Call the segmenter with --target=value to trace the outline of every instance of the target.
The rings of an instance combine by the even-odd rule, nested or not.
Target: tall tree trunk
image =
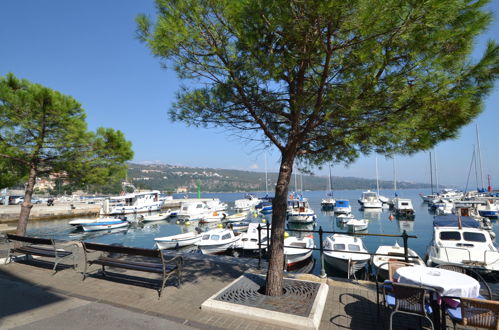
[[[16,235],[25,235],[27,227],[27,224],[29,217],[31,209],[33,206],[31,201],[36,181],[37,171],[35,166],[31,166],[29,177],[25,190],[24,200],[21,205],[21,209],[18,223],[16,231]]]
[[[287,149],[282,155],[280,169],[273,202],[272,218],[270,256],[266,282],[266,295],[273,296],[278,296],[283,294],[282,287],[283,277],[284,255],[283,247],[284,245],[284,233],[287,208],[287,202],[288,188],[292,173],[293,164],[295,156],[295,152],[291,152]]]

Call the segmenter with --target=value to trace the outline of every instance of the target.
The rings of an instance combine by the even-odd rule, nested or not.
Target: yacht
[[[336,202],[334,209],[334,213],[337,214],[350,214],[352,209],[351,208],[350,202],[347,200],[341,199],[337,199]]]
[[[313,209],[310,208],[309,202],[305,199],[303,200],[293,200],[288,202],[287,217],[288,222],[306,223],[310,223],[315,221],[316,217],[317,217]]]
[[[494,245],[488,232],[480,227],[480,223],[471,217],[451,215],[435,216],[433,224],[434,226],[434,232],[432,241],[427,251],[427,265],[437,265],[446,264],[464,266],[486,274],[491,273],[495,275],[499,275],[499,253],[498,248]]]
[[[102,214],[114,215],[135,213],[159,211],[164,203],[159,198],[160,192],[156,190],[148,192],[131,193],[120,196],[112,196],[105,200],[102,209]]]
[[[415,215],[414,210],[411,199],[396,197],[392,199],[393,203],[393,208],[394,212],[397,217],[402,217],[408,219],[413,219]]]
[[[359,198],[359,202],[363,208],[382,208],[382,203],[379,198],[377,192],[372,191],[368,190],[368,191],[363,192],[360,199]]]
[[[328,237],[327,237],[323,244],[324,248],[324,260],[327,264],[336,269],[346,273],[350,276],[366,266],[371,257],[365,247],[361,238],[353,236],[340,234],[334,234]]]

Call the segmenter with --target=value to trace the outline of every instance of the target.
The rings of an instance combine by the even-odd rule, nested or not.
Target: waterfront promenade
[[[180,288],[176,288],[176,277],[172,278],[159,301],[157,292],[146,283],[132,283],[131,272],[113,268],[114,273],[119,274],[119,280],[104,279],[96,275],[82,281],[82,261],[77,270],[65,269],[52,276],[51,264],[34,259],[29,264],[15,263],[0,266],[0,329],[88,329],[92,328],[105,329],[215,329],[285,329],[259,322],[225,314],[209,313],[200,309],[201,303],[239,276],[244,272],[256,272],[256,270],[244,265],[221,261],[216,263],[211,259],[186,259],[183,274],[183,283]],[[372,283],[364,282],[354,283],[344,280],[336,280],[328,279],[329,293],[322,319],[320,329],[383,329],[383,322],[376,319],[376,298]],[[308,274],[297,277],[320,280],[316,277]]]

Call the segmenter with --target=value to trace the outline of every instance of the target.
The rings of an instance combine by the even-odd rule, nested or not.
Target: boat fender
[[[394,220],[394,216],[391,214],[389,217],[389,219],[390,221]]]
[[[288,232],[284,232],[284,238],[288,238],[289,237],[289,233]]]
[[[219,228],[223,228],[223,223],[222,225],[221,223],[216,226]]]
[[[190,221],[186,221],[184,224],[187,226],[190,225]]]

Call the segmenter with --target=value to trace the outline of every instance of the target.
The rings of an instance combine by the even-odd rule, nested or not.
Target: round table
[[[396,270],[393,279],[399,283],[416,285],[420,285],[433,288],[442,296],[449,296],[471,298],[476,298],[479,296],[480,286],[479,282],[473,278],[465,274],[444,269],[419,266],[414,266],[410,267],[402,267]]]

